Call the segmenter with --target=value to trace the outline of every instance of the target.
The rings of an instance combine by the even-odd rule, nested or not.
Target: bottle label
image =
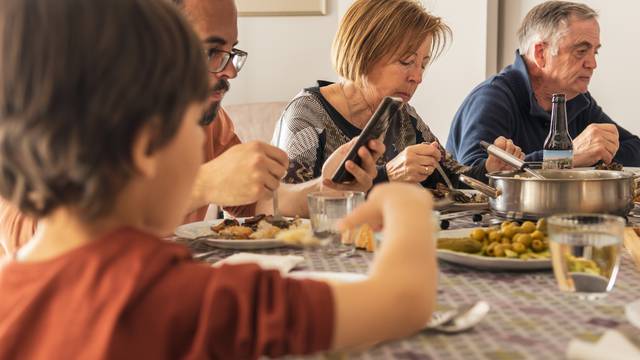
[[[543,150],[543,169],[568,169],[572,168],[573,150]]]

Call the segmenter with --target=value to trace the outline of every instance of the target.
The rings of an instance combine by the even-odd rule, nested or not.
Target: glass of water
[[[352,231],[344,235],[339,231],[337,226],[338,222],[366,200],[364,192],[350,191],[321,191],[308,194],[308,203],[310,220],[314,236],[322,240],[324,245],[328,245],[339,249],[344,246],[352,245],[353,240],[349,234],[356,233]],[[350,247],[345,250],[351,250]]]
[[[618,216],[599,214],[566,214],[549,217],[547,221],[548,231],[550,239],[550,247],[554,272],[559,288],[563,291],[578,294],[581,298],[592,299],[597,299],[604,296],[613,289],[619,268],[619,259],[625,224],[625,220]]]

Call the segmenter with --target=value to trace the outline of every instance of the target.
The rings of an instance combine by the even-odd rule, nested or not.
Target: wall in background
[[[426,72],[423,83],[411,101],[425,121],[442,141],[446,141],[451,120],[460,103],[473,87],[512,61],[516,47],[515,32],[526,12],[541,0],[422,0],[426,7],[435,14],[443,17],[454,31],[453,41],[445,52]],[[339,21],[352,0],[327,0],[327,15],[295,17],[239,17],[239,47],[250,52],[248,61],[238,78],[232,80],[232,90],[225,99],[226,104],[279,101],[288,101],[303,88],[312,85],[316,79],[337,80],[330,63],[330,46]],[[584,2],[600,11],[602,49],[599,56],[599,66],[591,83],[591,92],[609,115],[630,131],[640,135],[640,122],[634,121],[638,112],[635,108],[636,86],[640,76],[634,72],[634,61],[640,50],[629,41],[640,38],[640,27],[633,26],[636,14],[640,11],[640,3],[632,0],[620,0],[613,2],[602,0],[588,0]]]
[[[248,61],[239,76],[231,82],[232,89],[225,99],[225,104],[233,104],[289,100],[303,88],[312,85],[316,79],[338,80],[331,67],[330,56],[331,44],[340,19],[350,4],[352,0],[328,0],[327,16],[279,17],[239,17],[239,48],[249,52]],[[433,13],[444,18],[454,32],[453,41],[445,52],[427,71],[422,84],[411,102],[441,141],[446,142],[450,122],[461,101],[473,87],[495,71],[497,59],[497,28],[495,19],[498,13],[497,0],[425,0],[424,5]]]
[[[599,12],[599,20],[601,31],[601,40],[602,46],[598,58],[598,67],[595,72],[590,85],[590,91],[599,104],[610,117],[628,130],[635,134],[640,134],[640,124],[637,120],[639,113],[635,103],[638,98],[638,84],[640,80],[640,74],[634,70],[637,66],[637,60],[640,55],[640,48],[633,42],[640,38],[640,27],[636,26],[637,15],[640,11],[640,2],[629,0],[608,1],[602,0],[586,0],[582,1]],[[509,64],[513,61],[513,54],[517,47],[516,32],[521,20],[532,7],[543,1],[537,0],[501,0],[502,25],[500,34],[501,42],[500,47],[501,53],[500,62],[502,66]]]

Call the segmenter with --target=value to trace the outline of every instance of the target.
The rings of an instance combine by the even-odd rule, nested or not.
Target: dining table
[[[409,337],[383,342],[367,349],[336,353],[327,353],[304,357],[312,359],[338,358],[361,359],[457,359],[496,359],[500,360],[541,359],[564,359],[571,339],[595,341],[608,329],[615,329],[636,339],[640,339],[640,331],[631,325],[625,315],[625,305],[640,298],[640,271],[628,251],[622,251],[618,276],[613,290],[604,298],[597,300],[586,300],[559,290],[552,270],[522,271],[491,271],[474,269],[439,260],[439,273],[436,311],[445,311],[482,300],[488,303],[491,309],[486,317],[472,329],[461,333],[448,334],[430,330],[420,331]],[[310,248],[281,247],[279,248],[250,251],[261,254],[298,255],[304,257],[304,262],[293,270],[355,273],[366,274],[373,260],[374,253],[358,250],[354,256],[340,256],[324,248]],[[233,254],[239,250],[217,249],[203,241],[176,239],[190,247],[194,254],[210,252],[205,261],[213,263]],[[452,220],[448,223],[450,230],[474,227],[496,221],[489,212],[480,219],[469,216]],[[628,226],[640,226],[640,218],[628,216]],[[611,359],[615,359],[615,349],[611,349]]]

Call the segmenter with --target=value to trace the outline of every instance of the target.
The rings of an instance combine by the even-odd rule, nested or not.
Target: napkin
[[[597,342],[593,343],[575,339],[570,342],[566,354],[568,359],[592,360],[599,359],[610,359],[623,360],[640,359],[640,349],[628,340],[627,337],[617,330],[607,330]]]
[[[304,257],[292,255],[269,255],[250,253],[237,253],[232,255],[213,264],[213,266],[220,266],[224,264],[236,264],[255,263],[264,269],[275,270],[279,270],[284,275],[298,265],[304,262]]]

